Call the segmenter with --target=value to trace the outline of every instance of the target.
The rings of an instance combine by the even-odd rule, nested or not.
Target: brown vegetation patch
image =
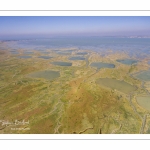
[[[25,101],[26,102],[22,102],[22,103],[18,105],[11,109],[13,110],[10,111],[14,112],[18,112],[22,111],[28,107],[29,106],[29,102]]]
[[[31,72],[36,71],[38,69],[35,67],[27,67],[21,70],[21,74],[27,74]]]
[[[22,118],[27,120],[34,117],[36,118],[40,116],[41,115],[43,115],[44,110],[48,107],[46,106],[39,106],[38,108],[34,108],[34,109],[24,113],[21,115],[17,117],[21,119]]]
[[[13,100],[20,101],[24,100],[31,97],[33,95],[33,91],[31,91],[32,87],[33,86],[29,86],[25,87],[15,93],[12,93],[10,96],[10,100],[12,97]]]
[[[67,94],[67,99],[69,99],[74,95],[72,94],[77,94],[79,87],[80,89],[80,84],[83,82],[84,78],[79,78],[75,80],[74,80],[69,83],[69,85],[71,89]]]
[[[55,127],[56,125],[55,121],[56,117],[54,114],[53,116],[49,116],[38,121],[31,125],[31,128],[29,132],[28,130],[29,133],[36,134],[53,134],[54,132]]]
[[[118,129],[122,125],[118,122],[126,121],[133,120],[133,118],[137,118],[137,124],[139,125],[139,121],[138,116],[135,115],[132,109],[129,105],[129,103],[122,98],[121,98],[116,94],[110,90],[107,90],[100,87],[96,87],[92,89],[89,87],[91,86],[86,83],[82,84],[76,93],[72,90],[70,90],[66,96],[66,100],[69,95],[70,104],[66,110],[62,124],[63,124],[62,128],[64,128],[64,132],[71,133],[79,133],[82,131],[86,131],[86,133],[98,133],[100,128],[101,128],[101,132],[106,133],[111,133],[114,129]],[[94,126],[90,126],[90,130],[88,130],[88,126],[87,125],[87,130],[83,124],[84,118],[84,114],[86,114],[90,125],[91,124]],[[136,133],[139,127],[140,126],[138,126],[136,128],[135,126]],[[71,85],[76,85],[74,81]],[[119,119],[115,116],[117,116],[120,115]],[[114,131],[118,131],[122,129],[121,127],[119,130]],[[127,112],[129,111],[130,113]]]
[[[23,105],[20,106],[22,107],[24,107],[29,104],[26,102],[25,101],[29,99],[31,97],[37,92],[32,90],[33,89],[38,86],[36,85],[28,85],[28,86],[20,88],[20,89],[17,89],[17,87],[19,88],[19,86],[16,86],[14,88],[14,92],[12,92],[8,95],[6,95],[8,96],[4,98],[6,99],[10,102],[6,103],[6,104],[4,108],[7,113],[11,114],[12,112],[9,108],[12,106],[14,106],[19,103]],[[25,104],[22,104],[23,102]],[[5,109],[6,107],[7,109]],[[18,108],[19,110],[19,107]]]

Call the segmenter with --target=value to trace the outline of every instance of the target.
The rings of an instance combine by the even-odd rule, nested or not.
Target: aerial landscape
[[[150,17],[138,16],[119,17],[97,16],[67,16],[51,16],[47,17],[41,16],[0,16],[0,110],[0,133],[3,134],[150,134]]]

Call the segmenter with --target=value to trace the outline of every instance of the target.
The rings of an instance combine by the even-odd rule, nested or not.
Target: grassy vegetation
[[[25,125],[18,125],[8,126],[0,124],[0,133],[48,133],[52,134],[65,133],[90,134],[107,134],[116,133],[120,134],[127,133],[140,133],[142,123],[144,115],[150,113],[137,104],[135,97],[138,93],[142,93],[141,82],[129,75],[132,73],[141,69],[140,65],[136,66],[128,66],[123,64],[119,64],[116,60],[127,56],[124,54],[110,54],[105,58],[92,52],[88,51],[88,60],[71,61],[73,65],[71,66],[55,66],[50,62],[57,61],[67,61],[70,56],[75,56],[73,53],[69,55],[60,55],[49,50],[49,51],[53,58],[49,59],[36,58],[36,53],[31,54],[32,58],[26,59],[20,59],[6,52],[0,52],[0,85],[1,83],[0,91],[0,120],[6,120],[10,122],[15,122],[15,120],[22,120],[29,121],[29,124]],[[137,87],[137,90],[133,92],[131,98],[126,94],[119,91],[96,84],[96,80],[100,78],[107,78],[113,78],[119,80],[123,80],[128,83]],[[43,70],[53,70],[60,71],[60,77],[50,81],[43,78],[30,78],[27,74]],[[109,63],[113,63],[116,68],[104,68],[97,70],[86,63],[98,62],[97,61]],[[149,128],[150,120],[148,116],[143,133],[149,133]],[[29,128],[29,130],[12,130],[11,127],[24,128]],[[39,52],[37,56],[41,56]]]

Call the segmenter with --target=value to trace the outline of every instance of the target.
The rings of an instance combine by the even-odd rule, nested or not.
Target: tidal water
[[[35,72],[28,74],[29,77],[36,78],[43,78],[47,80],[52,80],[59,77],[60,75],[59,71],[47,70],[42,71]]]
[[[40,56],[37,58],[49,59],[53,58],[54,57],[48,56]]]
[[[131,92],[136,90],[136,87],[124,81],[116,80],[117,79],[105,78],[99,78],[96,82],[97,84],[102,85],[108,87],[112,89],[115,89],[124,93],[128,93],[127,94]]]
[[[85,58],[83,57],[78,56],[80,57],[78,57],[77,55],[76,57],[72,57],[68,59],[71,60],[85,60]]]
[[[5,41],[5,47],[6,45],[8,49],[19,49],[30,50],[45,51],[46,49],[50,49],[57,50],[61,48],[72,48],[86,50],[90,50],[98,52],[100,52],[105,55],[107,50],[111,50],[113,52],[123,52],[127,53],[130,57],[139,58],[144,58],[150,55],[150,38],[137,38],[111,37],[62,37],[57,38],[55,37],[56,38],[39,39],[35,39],[17,40],[13,41],[9,40],[10,41]]]
[[[117,60],[117,62],[119,62],[123,64],[130,65],[134,64],[138,62],[137,60],[127,59],[123,59],[121,60]]]
[[[18,58],[28,59],[29,58],[33,58],[30,56],[18,56]]]
[[[92,67],[94,67],[98,69],[105,68],[115,68],[115,65],[113,64],[100,62],[93,62],[89,65]]]
[[[148,110],[150,110],[150,96],[140,96],[136,98],[139,105],[140,105],[144,108]]]
[[[52,62],[53,65],[64,66],[72,66],[72,63],[68,62]]]
[[[144,71],[137,74],[136,75],[135,77],[139,79],[139,80],[146,81],[150,81],[150,70],[146,70],[148,71]]]

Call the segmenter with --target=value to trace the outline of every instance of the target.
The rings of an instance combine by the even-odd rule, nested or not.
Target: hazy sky
[[[6,17],[0,16],[0,37],[32,37],[40,37],[63,36],[67,35],[68,36],[73,36],[71,35],[78,36],[111,36],[135,36],[139,35],[146,36],[150,36],[150,18],[149,16],[145,17],[108,17],[104,16],[103,18],[102,16],[96,17],[98,16],[92,17],[82,17],[80,16],[76,17],[72,16],[64,17],[56,17],[58,16],[50,17],[29,17],[31,16],[25,17],[24,16],[18,17]]]

